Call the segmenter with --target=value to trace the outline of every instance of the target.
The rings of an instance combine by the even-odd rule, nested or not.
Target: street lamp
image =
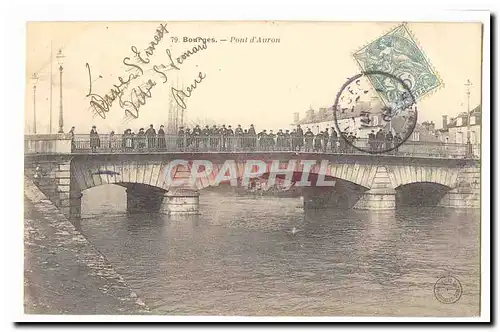
[[[62,92],[63,90],[62,85],[63,65],[64,56],[61,49],[59,49],[58,53],[56,56],[57,62],[58,60],[60,75],[60,102],[59,123],[59,128],[58,133],[64,133],[63,126],[63,97]]]
[[[465,85],[467,89],[467,135],[467,152],[469,156],[472,156],[472,147],[470,139],[471,134],[470,129],[470,121],[471,117],[470,104],[470,88],[472,84],[468,78],[466,85],[465,83]]]
[[[37,74],[35,73],[32,74],[31,79],[33,86],[33,131],[35,135],[36,133],[36,86],[39,78]]]

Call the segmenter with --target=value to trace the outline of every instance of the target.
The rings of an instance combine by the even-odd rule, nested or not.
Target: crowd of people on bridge
[[[126,129],[122,135],[117,135],[112,130],[102,142],[96,126],[92,126],[88,143],[92,152],[103,149],[133,151],[164,151],[168,150],[183,151],[228,151],[290,151],[348,153],[354,152],[359,140],[365,150],[378,151],[389,150],[401,143],[403,138],[398,134],[394,135],[389,131],[379,129],[378,133],[373,130],[369,133],[367,139],[359,139],[355,133],[344,131],[339,135],[335,128],[327,129],[314,134],[309,127],[304,131],[299,124],[293,131],[280,129],[276,132],[265,129],[257,132],[253,124],[244,130],[240,124],[234,130],[231,125],[211,126],[206,125],[203,129],[198,125],[191,128],[185,127],[180,127],[176,135],[167,135],[162,124],[156,132],[153,124],[146,130],[141,127],[136,134],[130,129]],[[75,140],[74,127],[69,131],[73,138],[73,147],[78,149],[81,141]]]

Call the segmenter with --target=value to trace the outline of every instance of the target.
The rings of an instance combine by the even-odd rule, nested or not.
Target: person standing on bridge
[[[213,151],[216,149],[216,145],[217,137],[216,139],[217,131],[217,126],[215,125],[213,125],[209,132],[210,138],[209,143],[210,141],[210,150]]]
[[[71,146],[72,152],[76,147],[75,141],[74,138],[75,134],[74,132],[75,128],[73,125],[68,133],[70,135],[71,139]]]
[[[322,152],[325,153],[326,153],[329,140],[330,135],[328,131],[328,128],[325,128],[325,130],[323,134],[323,139]]]
[[[91,150],[92,152],[96,152],[96,149],[100,147],[100,139],[95,125],[93,125],[91,130],[90,133],[90,144]]]
[[[201,129],[199,125],[196,125],[192,133],[194,142],[195,150],[195,151],[199,151],[199,147],[201,139]]]
[[[287,129],[285,132],[283,139],[283,149],[286,151],[290,151],[291,143],[291,138],[290,131]]]
[[[313,147],[314,134],[312,132],[310,128],[307,128],[307,130],[305,134],[304,133],[305,143],[305,152],[311,152],[311,151]],[[299,131],[299,128],[296,130]],[[300,140],[299,142],[300,145]],[[299,150],[300,152],[300,147]],[[303,139],[299,139],[301,140]]]
[[[376,150],[380,150],[382,149],[385,138],[385,134],[383,133],[382,129],[379,129],[375,136],[375,142]]]
[[[396,133],[396,134],[394,138],[394,144],[395,148],[394,150],[394,154],[397,154],[398,152],[399,146],[402,142],[402,138],[399,133]]]
[[[291,148],[293,151],[297,151],[298,144],[298,140],[297,133],[296,129],[293,129],[290,135],[291,143]]]
[[[234,133],[236,138],[236,147],[238,150],[242,150],[243,144],[243,129],[242,129],[240,124],[238,124],[237,128],[236,128]]]
[[[226,131],[227,144],[226,145],[227,151],[232,151],[235,144],[234,139],[234,132],[231,125],[228,125],[228,127]]]
[[[266,129],[264,129],[258,134],[259,146],[259,150],[262,151],[266,151],[267,149],[267,134]]]
[[[137,146],[140,151],[142,151],[146,146],[146,136],[144,130],[144,128],[140,128],[140,129],[136,136]]]
[[[255,150],[257,141],[257,136],[256,131],[253,124],[251,124],[249,129],[248,130],[248,140],[249,146],[252,151]]]
[[[374,130],[370,130],[372,131],[368,134],[368,141],[369,151],[375,151],[375,135]]]
[[[392,148],[393,144],[393,135],[391,131],[389,130],[385,137],[385,148],[386,150],[390,150]]]
[[[193,137],[190,128],[186,128],[185,135],[185,143],[186,151],[188,151],[189,150],[191,146],[193,141]]]
[[[151,150],[155,149],[156,145],[156,141],[155,143],[156,137],[156,132],[153,126],[153,124],[151,124],[149,128],[146,130],[145,135],[147,138],[147,146],[149,150]]]
[[[322,132],[320,132],[316,134],[314,138],[314,147],[313,151],[316,152],[321,152],[322,148],[322,141],[324,137],[324,133]]]
[[[331,133],[331,150],[334,154],[335,153],[337,152],[338,136],[338,135],[334,127],[331,127],[332,132]]]
[[[283,129],[279,129],[278,133],[276,135],[276,144],[277,150],[282,151],[283,151],[284,143],[284,134],[282,130]]]
[[[201,132],[202,139],[203,143],[203,148],[206,152],[208,150],[208,146],[210,137],[210,129],[208,125],[206,125],[204,129]]]
[[[157,134],[158,142],[158,149],[161,150],[165,150],[166,148],[166,139],[165,135],[164,126],[162,125],[161,124]]]
[[[267,145],[269,148],[269,150],[274,151],[274,147],[276,143],[274,139],[276,138],[276,135],[274,134],[272,129],[270,130],[269,131],[269,135],[267,135]]]
[[[180,151],[184,151],[185,140],[185,136],[184,127],[180,126],[182,127],[179,127],[179,130],[177,134],[177,140],[176,138],[177,147]]]
[[[225,124],[223,124],[222,127],[219,132],[221,139],[221,150],[224,151],[226,150],[226,142],[227,130]]]
[[[297,131],[296,129],[297,135],[296,133],[297,139],[297,148],[295,148],[296,152],[298,148],[298,152],[299,151],[301,150],[304,144],[304,133],[300,125],[297,125]],[[312,132],[311,133],[312,135]]]

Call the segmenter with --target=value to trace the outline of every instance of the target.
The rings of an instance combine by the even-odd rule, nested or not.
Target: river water
[[[197,217],[172,217],[150,214],[126,215],[126,195],[122,187],[107,185],[85,191],[82,203],[82,219],[79,226],[84,235],[104,254],[115,268],[156,314],[187,315],[271,315],[354,316],[382,315],[391,316],[477,316],[479,312],[480,244],[480,211],[437,208],[406,208],[388,212],[349,211],[307,211],[297,208],[300,199],[292,198],[234,196],[220,192],[201,192],[201,215]],[[434,286],[439,277],[452,274],[460,281],[463,291],[461,298],[454,304],[443,304],[434,297]],[[302,231],[293,236],[287,233],[294,225]]]

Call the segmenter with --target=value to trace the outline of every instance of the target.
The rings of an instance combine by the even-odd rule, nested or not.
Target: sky
[[[55,57],[59,48],[64,54],[62,91],[65,133],[74,125],[77,133],[88,133],[92,125],[96,125],[100,133],[114,131],[119,133],[128,127],[136,131],[141,127],[167,125],[169,104],[175,102],[171,87],[185,88],[198,81],[189,98],[185,98],[185,119],[189,122],[228,124],[272,129],[287,128],[293,120],[293,113],[300,112],[301,119],[310,107],[316,109],[333,105],[337,93],[348,78],[358,74],[360,70],[353,57],[354,52],[396,27],[401,22],[120,22],[32,22],[27,24],[27,49],[25,109],[25,133],[32,132],[34,111],[32,74],[38,73],[35,96],[37,133],[49,133],[51,66],[52,62],[52,132],[57,132],[60,104],[59,68]],[[438,89],[418,100],[419,122],[435,121],[437,129],[441,127],[443,114],[452,117],[466,110],[467,102],[465,82],[471,80],[470,108],[480,105],[481,81],[481,23],[436,23],[408,22],[408,28],[444,84]],[[88,63],[92,77],[92,94],[104,97],[116,85],[138,71],[123,63],[125,57],[131,58],[125,62],[140,65],[143,72],[139,77],[132,79],[123,96],[122,101],[131,100],[130,95],[134,88],[151,81],[155,83],[136,117],[127,116],[117,99],[105,114],[105,119],[93,112],[90,104]],[[184,38],[214,38],[217,42],[208,42],[205,47],[188,57],[180,65],[175,59],[203,42],[184,42]],[[280,43],[250,43],[252,37],[279,38]],[[172,69],[166,72],[167,82],[163,83],[165,77],[152,69],[162,65]],[[131,50],[132,45],[136,47],[148,64],[140,63]],[[155,38],[158,42],[150,57],[144,51]],[[156,30],[164,23],[167,31],[160,37]],[[171,68],[167,48],[179,70]],[[230,42],[233,37],[241,42]]]

